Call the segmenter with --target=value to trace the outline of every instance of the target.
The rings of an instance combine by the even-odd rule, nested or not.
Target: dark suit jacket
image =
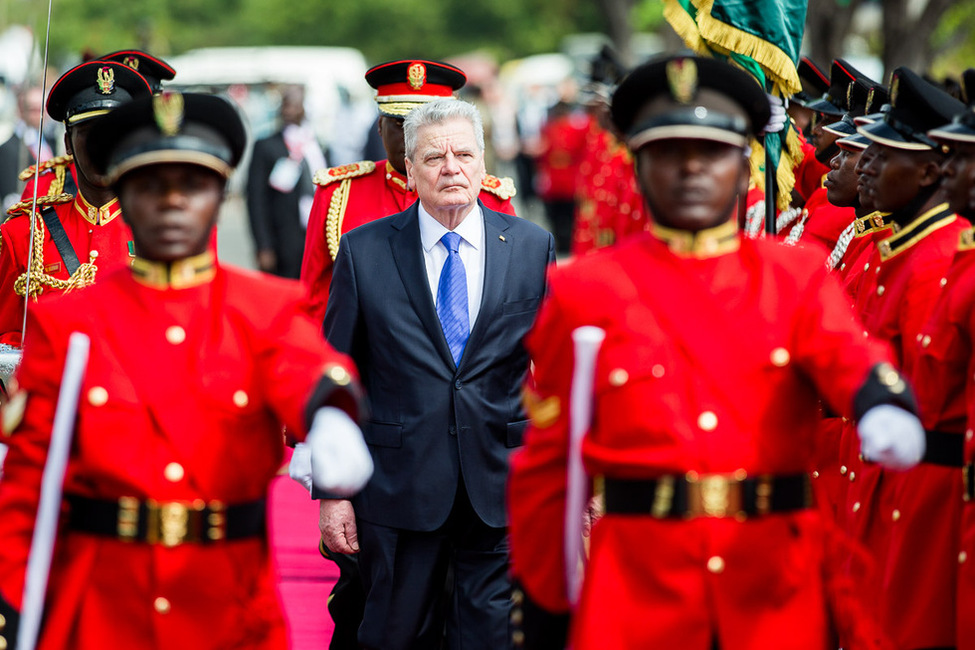
[[[20,135],[13,133],[10,138],[0,145],[0,200],[11,194],[18,194],[18,198],[26,183],[18,179],[19,173],[37,161],[31,151]],[[53,141],[45,136],[46,141],[51,150],[56,150]]]
[[[510,451],[521,444],[526,423],[519,394],[530,361],[522,342],[546,289],[546,269],[555,259],[553,237],[537,225],[481,206],[485,225],[485,272],[481,306],[459,366],[455,366],[440,324],[424,266],[416,202],[407,211],[358,227],[343,236],[335,264],[324,325],[325,336],[336,349],[350,354],[359,367],[372,412],[362,431],[375,460],[375,473],[366,488],[352,501],[358,518],[380,525],[416,531],[432,531],[444,523],[449,515],[461,474],[475,511],[487,525],[497,527],[506,526],[505,489]]]
[[[312,176],[316,170],[309,170],[307,163],[302,163],[302,175],[292,191],[283,193],[270,186],[268,180],[273,169],[279,159],[288,157],[289,153],[282,134],[279,132],[255,143],[250,164],[247,185],[247,205],[252,235],[256,250],[273,250],[278,258],[275,274],[295,279],[299,278],[305,238],[305,229],[299,218],[299,200],[302,194],[314,195]]]

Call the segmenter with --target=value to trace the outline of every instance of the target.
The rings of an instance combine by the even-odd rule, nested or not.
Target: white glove
[[[861,443],[861,450],[864,457],[892,469],[908,469],[919,463],[923,456],[926,444],[924,430],[918,418],[902,408],[886,404],[870,408],[859,421],[858,430]]]
[[[351,496],[363,488],[373,473],[373,462],[369,450],[356,423],[343,411],[334,407],[321,407],[316,413],[306,440],[310,453],[311,476],[315,486],[324,491],[341,496]]]
[[[292,457],[289,463],[289,476],[304,487],[310,493],[312,489],[312,478],[311,453],[307,445],[299,442],[295,445]]]
[[[782,99],[767,93],[767,97],[770,105],[770,117],[764,128],[764,132],[769,133],[773,133],[781,131],[789,119],[784,105]]]

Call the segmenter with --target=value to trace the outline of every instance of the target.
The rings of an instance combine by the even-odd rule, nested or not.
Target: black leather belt
[[[971,502],[975,501],[975,464],[969,463],[962,467],[962,475],[964,488],[963,499],[966,502]]]
[[[925,430],[926,450],[921,462],[950,467],[959,468],[963,466],[964,450],[964,439],[962,434]]]
[[[116,538],[126,541],[145,542],[169,547],[187,543],[207,543],[261,536],[265,533],[266,502],[262,499],[245,503],[227,505],[217,501],[171,501],[161,502],[124,497],[114,501],[69,495],[65,498],[70,506],[69,525],[71,530]]]
[[[604,478],[606,513],[647,515],[657,518],[730,517],[741,519],[752,516],[803,509],[812,506],[811,482],[808,474],[747,477],[742,473],[730,475],[717,474],[703,475],[689,473],[683,476],[673,475],[650,480],[625,480]]]

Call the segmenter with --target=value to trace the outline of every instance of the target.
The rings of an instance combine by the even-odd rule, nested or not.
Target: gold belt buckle
[[[972,494],[972,478],[971,474],[975,464],[965,464],[962,468],[963,492],[963,501],[970,502],[975,495]]]
[[[205,504],[201,501],[190,504],[176,501],[159,503],[151,500],[148,503],[147,542],[152,543],[158,543],[165,547],[173,547],[181,544],[189,540],[191,531],[190,514],[202,511]]]
[[[710,517],[724,517],[733,516],[738,517],[743,515],[741,480],[737,475],[730,476],[717,474],[713,474],[701,476],[691,471],[687,476],[688,509],[687,514],[689,518],[705,516]]]

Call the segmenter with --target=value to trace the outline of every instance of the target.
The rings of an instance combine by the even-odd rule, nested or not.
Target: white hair
[[[406,157],[412,161],[418,145],[418,132],[421,127],[441,124],[451,119],[460,118],[468,120],[472,125],[478,150],[483,153],[485,147],[484,132],[482,119],[478,110],[474,105],[465,101],[450,99],[443,99],[425,103],[413,109],[405,117],[403,125]]]

